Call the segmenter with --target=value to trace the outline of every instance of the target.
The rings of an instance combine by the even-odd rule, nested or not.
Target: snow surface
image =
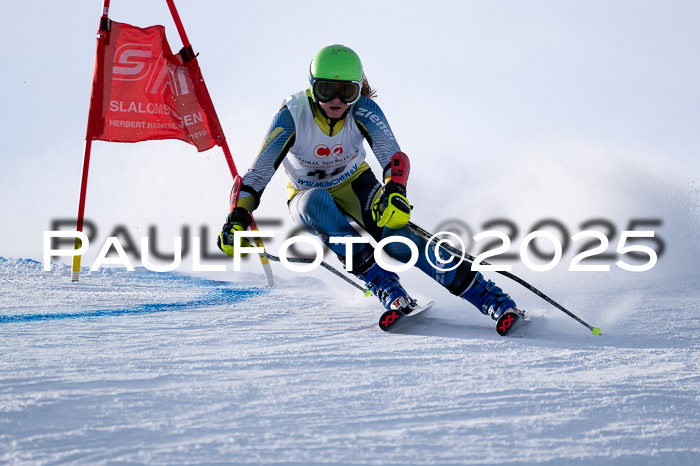
[[[315,278],[290,279],[273,289],[180,274],[110,269],[84,274],[79,284],[68,283],[69,267],[57,264],[47,273],[37,261],[0,258],[0,464],[183,464],[187,463],[266,464],[652,464],[700,465],[700,327],[696,312],[697,290],[626,289],[626,300],[611,300],[612,293],[559,293],[557,300],[572,305],[583,319],[602,328],[604,335],[597,337],[553,307],[532,305],[533,321],[521,337],[499,338],[490,320],[448,293],[433,296],[436,305],[397,332],[382,333],[375,324],[380,311],[374,298],[363,298],[349,288],[340,292]],[[252,283],[265,283],[261,277],[251,276]]]

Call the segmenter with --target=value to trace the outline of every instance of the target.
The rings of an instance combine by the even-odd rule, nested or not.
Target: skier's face
[[[320,106],[328,117],[332,119],[336,118],[340,118],[347,109],[348,109],[349,105],[343,102],[336,96],[333,100],[326,102],[319,102]]]

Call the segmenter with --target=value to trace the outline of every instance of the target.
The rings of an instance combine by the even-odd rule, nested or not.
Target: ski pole
[[[323,261],[320,264],[320,265],[342,279],[361,291],[362,291],[365,296],[371,296],[371,291],[365,288],[364,288],[330,265]],[[304,263],[309,264],[315,261],[312,259],[293,257],[288,257],[287,260],[288,262],[297,263]],[[263,252],[258,254],[267,259],[272,261],[281,262],[281,259],[278,257],[266,252]]]
[[[532,292],[569,316],[590,330],[595,336],[600,335],[600,328],[591,326],[576,315],[568,310],[545,294],[512,273],[505,271],[495,271],[498,273],[507,277],[528,289]],[[438,245],[454,256],[465,259],[473,263],[475,262],[475,257],[472,256],[438,240],[435,236],[424,229],[416,225],[412,222],[409,222],[409,228],[415,233],[426,240]],[[492,265],[481,260],[480,265]]]

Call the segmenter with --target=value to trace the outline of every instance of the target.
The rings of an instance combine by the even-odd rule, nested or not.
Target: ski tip
[[[593,335],[595,336],[599,336],[601,332],[601,329],[597,327],[594,327],[592,330]]]
[[[515,328],[520,327],[524,323],[529,322],[524,319],[522,311],[518,310],[519,311],[508,310],[497,319],[496,324],[496,329],[498,334],[502,336],[508,336],[513,332]]]
[[[364,294],[365,297],[369,297],[373,295],[372,294],[371,290],[367,289],[365,289],[363,294]]]
[[[404,316],[403,312],[396,310],[386,310],[381,316],[379,321],[379,325],[380,329],[384,331],[388,331],[400,318]]]

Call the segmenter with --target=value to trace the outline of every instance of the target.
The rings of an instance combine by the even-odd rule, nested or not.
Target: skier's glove
[[[247,230],[252,221],[252,217],[245,208],[237,207],[227,216],[227,220],[218,236],[217,247],[232,258],[234,255],[234,232]],[[250,241],[246,238],[240,238],[238,247],[250,247]],[[248,253],[242,253],[240,257],[245,257]]]
[[[399,229],[408,224],[412,207],[409,203],[406,197],[406,188],[402,184],[389,180],[381,189],[375,197],[372,207],[372,212],[373,218],[379,227],[387,227],[393,229]]]

